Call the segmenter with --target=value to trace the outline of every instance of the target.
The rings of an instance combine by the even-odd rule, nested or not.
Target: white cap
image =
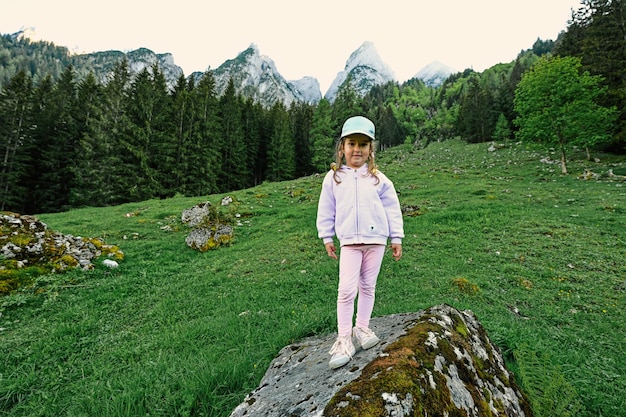
[[[375,127],[372,121],[362,116],[355,116],[349,118],[345,121],[343,125],[341,134],[341,138],[354,134],[361,134],[375,140]]]

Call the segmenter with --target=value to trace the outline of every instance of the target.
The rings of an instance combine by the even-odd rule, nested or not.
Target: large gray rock
[[[448,305],[438,305],[424,311],[373,318],[370,325],[381,339],[381,343],[368,351],[359,350],[350,363],[334,371],[328,367],[329,351],[337,334],[320,337],[311,337],[283,348],[271,364],[257,389],[247,395],[243,402],[231,413],[231,417],[364,416],[511,416],[528,417],[533,415],[527,399],[515,382],[513,376],[506,368],[500,350],[490,342],[485,330],[471,311],[459,311]]]
[[[233,238],[233,227],[225,222],[223,218],[215,208],[207,201],[196,205],[183,211],[181,217],[182,222],[192,229],[186,238],[186,244],[191,248],[203,252],[220,246],[229,244]]]

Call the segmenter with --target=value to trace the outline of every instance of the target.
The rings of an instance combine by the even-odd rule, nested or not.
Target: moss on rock
[[[102,256],[113,258],[119,261],[124,259],[124,253],[116,245],[107,245],[101,238],[84,238],[67,235],[48,229],[47,225],[35,217],[16,213],[4,212],[0,214],[0,295],[10,293],[21,287],[28,286],[37,275],[53,272],[62,272],[71,268],[92,269],[94,260]]]
[[[329,402],[324,411],[324,416],[333,417],[357,416],[362,417],[392,415],[403,416],[424,415],[457,417],[484,416],[533,416],[527,399],[515,382],[512,375],[505,368],[499,351],[489,340],[484,329],[469,312],[460,312],[448,306],[443,306],[428,312],[408,330],[407,334],[385,348],[383,354],[365,366],[359,378],[342,387]]]

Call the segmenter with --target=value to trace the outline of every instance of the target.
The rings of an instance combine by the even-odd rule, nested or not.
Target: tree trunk
[[[568,174],[566,163],[565,151],[564,150],[562,146],[561,148],[561,162],[562,174]]]

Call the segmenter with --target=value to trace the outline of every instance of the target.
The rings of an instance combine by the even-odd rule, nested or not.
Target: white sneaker
[[[368,349],[374,346],[380,342],[380,340],[369,328],[355,327],[353,330],[353,335],[356,340],[358,345],[360,345],[363,350]]]
[[[338,337],[336,341],[329,352],[332,355],[329,364],[331,369],[335,369],[340,367],[348,363],[356,352],[356,348],[354,346],[352,342],[351,337]]]

